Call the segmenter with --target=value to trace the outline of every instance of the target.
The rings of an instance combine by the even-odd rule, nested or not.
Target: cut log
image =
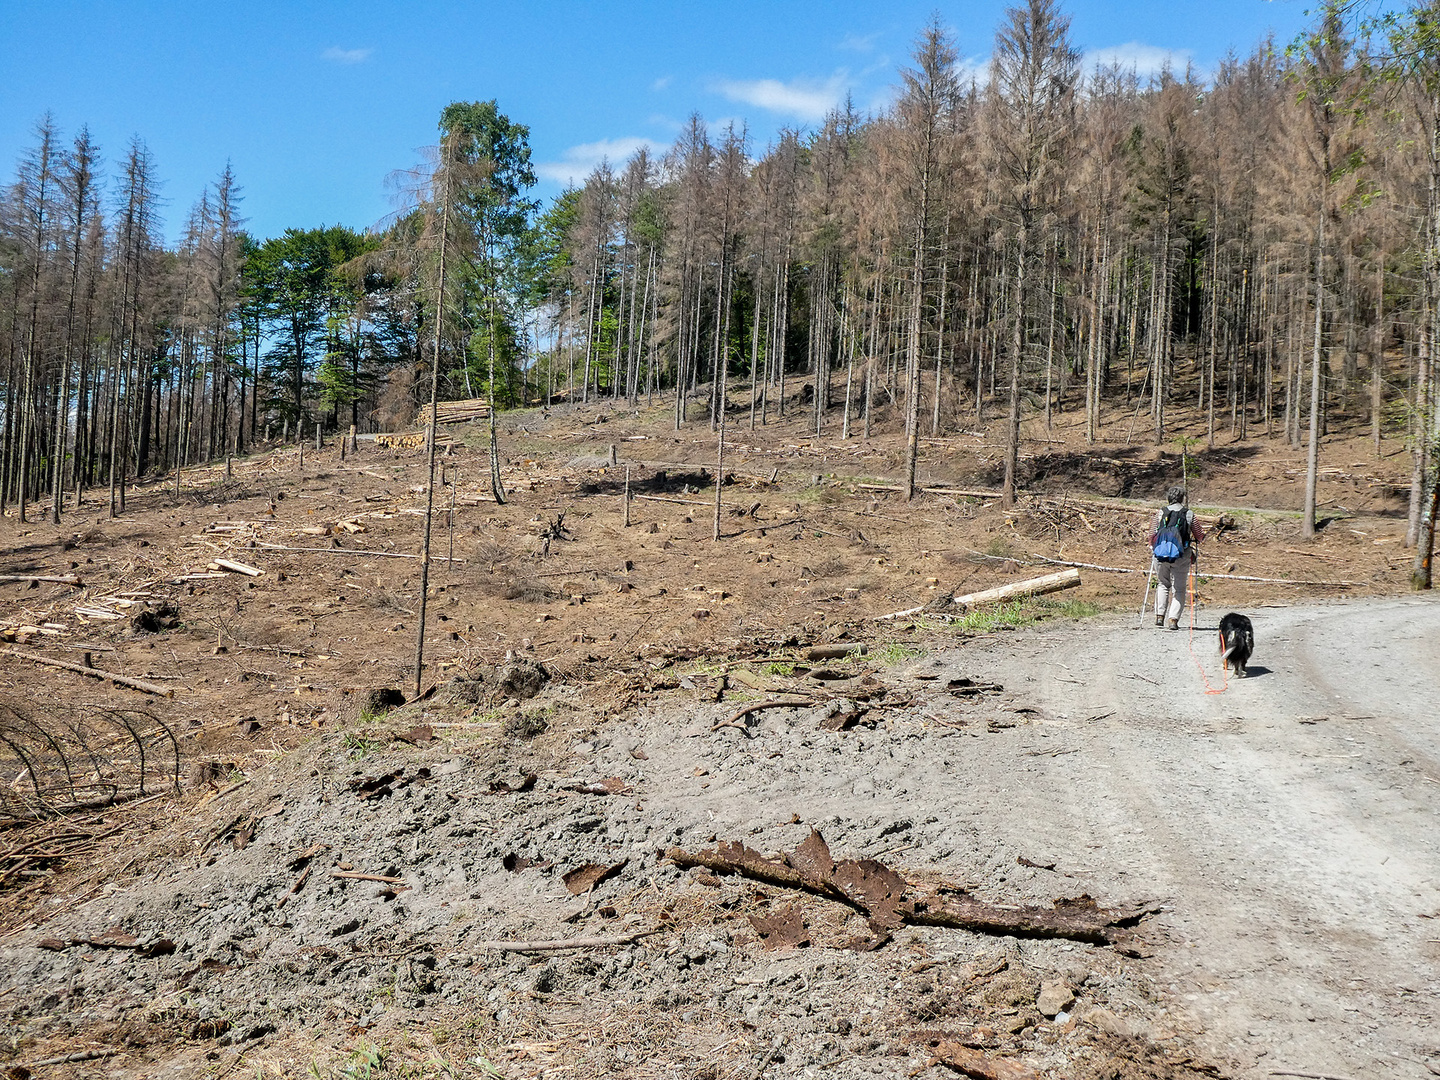
[[[999,602],[1013,598],[1044,594],[1081,585],[1080,570],[1072,568],[1052,574],[953,598],[949,606],[965,609],[988,603]],[[875,617],[874,621],[886,621],[926,612],[928,604],[893,613]]]
[[[158,696],[169,697],[173,695],[173,689],[92,667],[79,665],[30,654],[12,649],[0,650],[0,655],[10,655],[42,665],[78,673]]]
[[[213,565],[228,571],[252,577],[260,576],[263,571],[255,567],[239,562],[217,557],[213,561]]]
[[[1082,584],[1079,569],[1071,568],[1056,573],[953,598],[952,602],[954,606],[965,608],[1019,597],[1044,594],[1077,586]]]
[[[81,582],[78,576],[73,574],[65,575],[0,575],[0,583],[12,583],[16,582],[35,583],[50,583],[80,586]]]
[[[811,661],[832,659],[842,659],[854,655],[865,655],[868,651],[868,646],[860,643],[819,646],[812,647],[807,651],[806,658]]]

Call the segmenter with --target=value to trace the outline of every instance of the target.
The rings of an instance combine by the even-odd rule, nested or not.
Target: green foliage
[[[319,368],[321,399],[332,408],[357,400],[365,388],[360,373],[361,345],[358,332],[347,336],[345,327],[354,319],[356,331],[363,320],[353,318],[368,288],[380,288],[380,282],[353,274],[353,262],[379,246],[375,239],[341,226],[308,230],[288,229],[283,235],[246,248],[243,272],[251,312],[273,343],[263,360],[273,393],[266,406],[292,422],[308,416],[307,402],[315,388],[314,379]]]
[[[543,276],[547,255],[529,220],[539,204],[523,196],[535,183],[527,126],[512,122],[492,101],[451,103],[441,113],[442,152],[430,180],[431,196],[421,215],[428,224],[422,231],[438,236],[437,218],[443,220],[446,248],[455,255],[448,261],[444,317],[449,348],[442,348],[441,373],[453,394],[483,395],[501,407],[520,403],[521,372],[526,353],[526,313],[544,298],[536,279]],[[434,318],[435,287],[416,288],[427,321]]]

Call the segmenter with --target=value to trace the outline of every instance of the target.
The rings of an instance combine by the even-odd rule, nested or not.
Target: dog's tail
[[[1220,642],[1222,666],[1222,670],[1228,669],[1230,659],[1232,655],[1236,650],[1239,644],[1238,636],[1235,638],[1227,637],[1224,631],[1220,631]]]

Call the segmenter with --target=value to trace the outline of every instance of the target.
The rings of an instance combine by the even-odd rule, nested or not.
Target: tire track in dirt
[[[1047,838],[1047,856],[1086,865],[1093,891],[1109,896],[1134,890],[1167,898],[1173,907],[1161,920],[1171,938],[1157,954],[1157,982],[1202,1033],[1203,1044],[1258,1074],[1277,1068],[1374,1077],[1421,1074],[1438,1047],[1424,1032],[1440,986],[1434,915],[1440,907],[1436,821],[1440,787],[1434,767],[1438,725],[1428,699],[1440,670],[1434,643],[1440,639],[1440,608],[1424,600],[1403,599],[1265,610],[1255,615],[1259,645],[1251,679],[1231,683],[1224,695],[1206,695],[1183,636],[1123,622],[1017,636],[985,648],[982,674],[1023,693],[1081,750],[1035,775],[1032,797],[993,809],[997,831],[1020,813],[1034,835]],[[1216,614],[1201,613],[1193,647],[1219,686],[1212,644]],[[1089,670],[1078,687],[1056,675]],[[1106,709],[1114,714],[1102,722],[1084,718]],[[1091,761],[1083,773],[1066,762]]]

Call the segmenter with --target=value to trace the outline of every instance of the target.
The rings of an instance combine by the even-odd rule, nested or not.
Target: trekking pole
[[[1157,568],[1156,559],[1153,554],[1148,573],[1146,585],[1142,598],[1142,602],[1139,610],[1137,628],[1143,628],[1144,622],[1144,617],[1148,604],[1151,586],[1153,585]]]

